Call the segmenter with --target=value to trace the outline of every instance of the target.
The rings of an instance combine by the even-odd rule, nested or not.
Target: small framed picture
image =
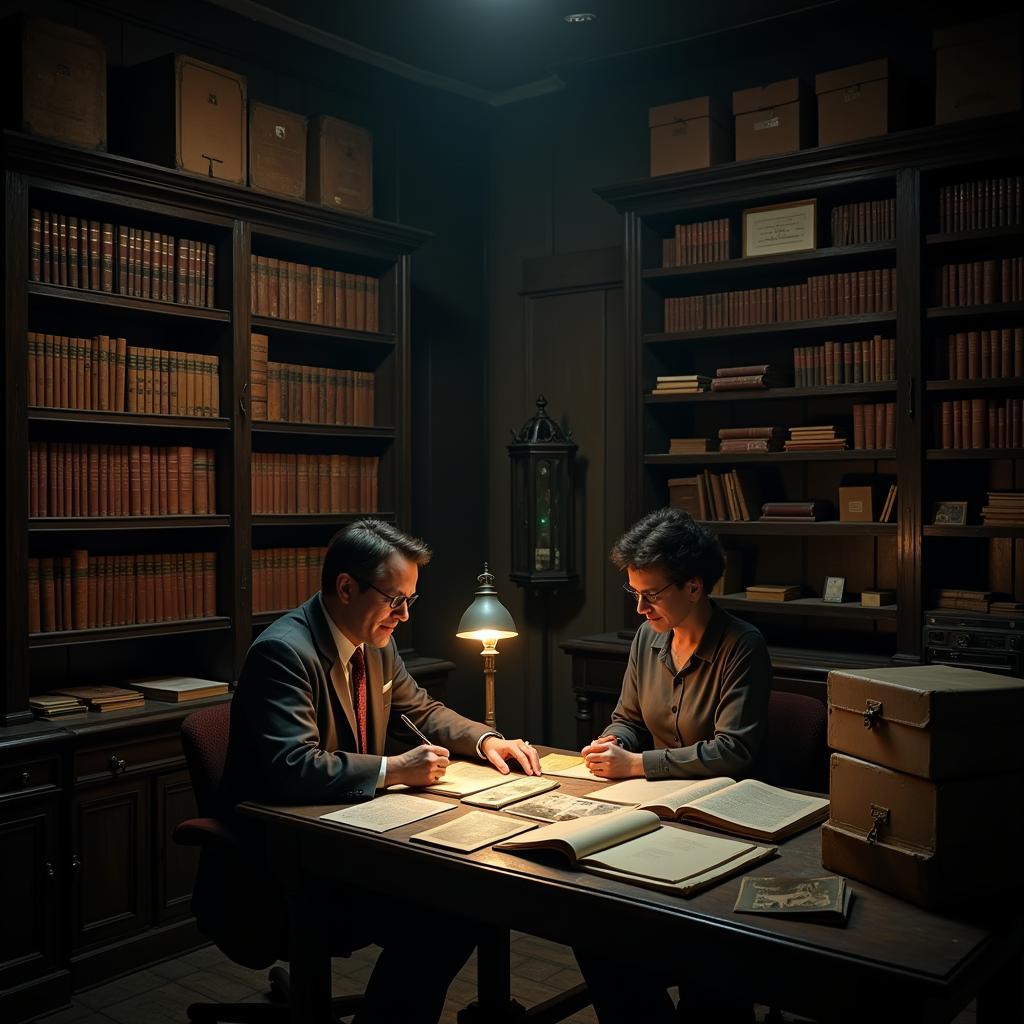
[[[933,525],[965,525],[967,520],[967,510],[968,502],[964,500],[956,500],[952,501],[940,501],[935,503],[933,521]]]
[[[844,594],[845,584],[845,578],[829,576],[825,581],[822,597],[823,601],[833,603],[842,603]]]

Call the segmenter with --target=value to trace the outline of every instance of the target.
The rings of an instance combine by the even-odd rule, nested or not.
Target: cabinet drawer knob
[[[23,787],[28,787],[30,780],[30,775],[29,771],[25,770],[19,773],[18,779],[19,785]]]
[[[126,770],[127,764],[125,760],[118,757],[115,753],[111,757],[109,762],[111,771],[115,774],[121,774]]]

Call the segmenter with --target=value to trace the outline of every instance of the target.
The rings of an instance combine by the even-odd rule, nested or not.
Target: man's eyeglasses
[[[642,599],[649,604],[655,604],[659,595],[670,587],[676,585],[671,582],[663,587],[656,591],[637,591],[628,584],[622,585],[624,591],[635,601]]]
[[[371,588],[384,598],[392,610],[398,610],[404,603],[407,609],[412,607],[419,597],[417,593],[408,596],[400,594],[396,596],[392,596],[386,593],[370,582],[353,577],[362,586]]]

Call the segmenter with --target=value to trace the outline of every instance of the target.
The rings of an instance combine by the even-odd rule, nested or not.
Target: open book
[[[565,856],[572,865],[596,874],[678,895],[689,895],[773,856],[775,849],[663,825],[654,813],[641,810],[624,810],[616,813],[559,822],[535,830],[522,837],[497,844],[494,849],[512,852],[535,850],[553,850]]]
[[[661,818],[709,826],[731,834],[775,842],[828,817],[829,799],[791,792],[749,779],[737,782],[727,777],[697,781],[632,779],[585,794],[590,798],[637,807],[654,812]]]

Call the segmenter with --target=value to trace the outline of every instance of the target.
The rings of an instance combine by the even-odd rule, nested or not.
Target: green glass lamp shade
[[[456,635],[460,638],[480,640],[484,642],[510,638],[518,635],[513,619],[507,609],[500,602],[493,586],[494,576],[488,572],[485,563],[485,570],[478,578],[479,586],[475,594],[474,600],[462,615]]]

